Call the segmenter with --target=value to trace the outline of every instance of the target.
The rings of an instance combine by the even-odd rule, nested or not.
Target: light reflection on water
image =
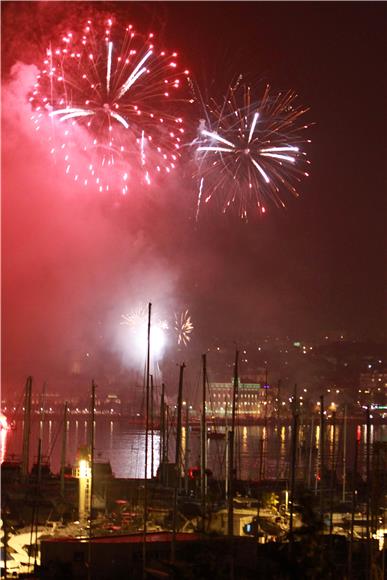
[[[263,478],[289,478],[289,468],[291,429],[289,425],[270,426],[266,427],[260,426],[242,426],[237,428],[236,437],[236,450],[237,476],[243,479],[258,480],[261,474]],[[131,426],[124,419],[98,418],[95,424],[95,457],[97,461],[110,461],[115,477],[143,478],[145,469],[145,433],[143,428]],[[318,450],[320,442],[320,425],[314,425],[312,433],[310,425],[302,425],[300,429],[299,446],[297,455],[298,469],[298,476],[313,480],[318,470]],[[49,460],[52,472],[59,473],[62,439],[62,425],[60,421],[45,419],[43,427],[43,440],[42,444],[43,456]],[[73,465],[79,448],[86,445],[88,440],[88,421],[72,418],[68,419],[66,461]],[[0,431],[0,460],[20,457],[22,446],[22,421],[17,421],[15,431]],[[224,477],[226,469],[226,438],[222,439],[209,439],[207,445],[208,465],[216,477]],[[347,468],[351,470],[353,463],[355,434],[360,427],[360,435],[359,471],[365,472],[365,456],[366,426],[349,423],[347,429]],[[326,428],[326,462],[329,467],[333,448],[338,458],[337,463],[340,475],[343,446],[341,425],[337,425],[335,431],[335,443],[333,447],[333,426]],[[190,429],[189,436],[189,466],[199,466],[200,448],[200,436],[198,431]],[[38,439],[41,428],[40,421],[36,420],[32,424],[30,443],[30,464],[36,461]],[[387,440],[387,425],[371,425],[370,441]],[[156,473],[160,458],[160,434],[155,430],[153,440],[154,473]],[[151,476],[152,439],[149,432],[148,443],[148,460],[147,477]],[[173,462],[175,455],[175,442],[172,434],[169,440],[169,459]],[[187,439],[187,434],[184,428],[182,435],[182,446],[184,451]]]
[[[7,439],[8,433],[9,431],[5,429],[1,429],[0,432],[0,463],[3,463],[4,460],[6,455],[7,447]]]

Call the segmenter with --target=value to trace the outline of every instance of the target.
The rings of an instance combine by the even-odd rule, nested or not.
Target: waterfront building
[[[272,390],[270,386],[266,384],[264,377],[259,381],[252,381],[248,379],[240,379],[238,386],[236,413],[238,416],[262,417],[271,415],[273,403]],[[209,394],[206,407],[206,412],[210,415],[221,417],[231,416],[233,385],[233,381],[228,382],[213,382],[209,384]]]

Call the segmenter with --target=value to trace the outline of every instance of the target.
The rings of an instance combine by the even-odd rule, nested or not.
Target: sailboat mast
[[[292,448],[291,465],[291,469],[290,506],[290,514],[289,529],[290,541],[293,542],[293,516],[294,512],[295,490],[295,477],[296,469],[297,447],[298,414],[297,409],[297,386],[295,383],[294,387],[293,402],[293,415],[292,438]]]
[[[334,411],[332,414],[332,423],[331,427],[332,431],[332,448],[331,455],[332,453],[331,464],[330,488],[329,515],[329,534],[332,535],[333,533],[333,510],[335,490],[336,472],[336,414]]]
[[[190,451],[190,440],[189,417],[189,405],[187,401],[186,407],[186,411],[185,432],[185,458],[184,473],[185,489],[185,493],[188,494],[189,483],[188,474],[189,469]]]
[[[229,462],[228,485],[228,535],[233,537],[233,507],[234,485],[234,452],[235,430],[235,424],[236,406],[238,387],[238,373],[239,351],[236,350],[234,370],[233,395],[232,400],[232,416],[231,429],[229,432]]]
[[[344,408],[344,417],[343,440],[343,478],[342,497],[342,501],[345,502],[346,486],[346,474],[347,452],[347,405],[345,405]]]
[[[206,354],[202,354],[202,370],[203,374],[202,381],[202,406],[201,429],[201,451],[200,458],[201,462],[200,466],[201,482],[201,501],[202,523],[203,532],[205,527],[204,523],[205,521],[206,499],[206,436],[206,382],[207,378],[206,359]]]
[[[35,488],[35,498],[33,507],[33,511],[31,525],[30,544],[34,546],[34,572],[37,568],[37,556],[38,548],[37,550],[38,528],[38,519],[39,503],[38,496],[40,495],[41,473],[42,447],[42,438],[39,438],[38,442],[37,465],[37,476]],[[33,544],[33,537],[35,531],[35,538]]]
[[[41,397],[41,409],[40,407],[41,414],[40,431],[39,435],[40,445],[40,452],[42,455],[42,448],[44,433],[44,428],[45,410],[46,388],[46,384],[44,381],[43,385]],[[38,459],[38,479],[40,482],[41,476],[41,471],[42,463],[41,459],[40,457],[40,462],[38,457]]]
[[[371,578],[371,572],[370,574],[372,559],[372,554],[370,518],[370,507],[371,485],[370,455],[371,451],[371,431],[370,408],[368,404],[366,411],[366,528],[367,550],[367,559],[366,578]]]
[[[185,363],[180,365],[179,384],[178,390],[177,411],[177,417],[176,436],[176,440],[175,461],[176,467],[177,477],[180,477],[181,457],[181,441],[182,419],[182,402],[183,382],[183,378]]]
[[[320,448],[320,512],[322,519],[324,514],[324,498],[323,491],[324,493],[325,475],[325,429],[324,406],[324,397],[322,394],[320,397],[320,440],[319,444]]]
[[[65,464],[66,460],[67,440],[67,400],[64,405],[63,424],[63,428],[61,456],[60,484],[61,496],[64,497],[65,487]]]
[[[92,531],[92,519],[93,501],[94,479],[94,455],[95,439],[94,435],[95,411],[95,396],[96,386],[94,380],[92,380],[91,399],[91,414],[90,437],[90,472],[91,476],[90,485],[90,535]]]
[[[354,533],[355,511],[357,503],[357,497],[358,459],[360,443],[360,431],[357,431],[356,434],[355,447],[353,467],[352,484],[352,502],[351,513],[350,536],[350,542],[348,554],[348,578],[352,580],[352,561],[353,553],[354,537]]]
[[[31,407],[32,385],[32,378],[30,375],[27,379],[25,387],[24,410],[24,417],[23,440],[22,463],[22,476],[25,481],[28,477],[29,455],[30,433],[31,429]]]
[[[151,479],[154,475],[154,385],[153,374],[150,374],[150,413],[151,435]]]
[[[160,411],[160,465],[163,465],[164,460],[166,455],[165,450],[166,439],[165,426],[165,386],[162,382],[161,396]]]
[[[94,476],[94,432],[95,410],[95,392],[96,386],[94,380],[92,380],[91,391],[90,417],[89,438],[90,460],[90,502],[89,531],[88,554],[88,580],[92,580],[93,576],[92,563],[92,541],[93,531],[92,527],[93,507]]]
[[[175,481],[174,490],[173,513],[172,531],[171,554],[171,558],[172,564],[175,560],[176,552],[177,505],[178,488],[180,487],[181,479],[181,439],[182,417],[182,404],[183,382],[183,378],[185,365],[184,363],[180,365],[179,382],[178,392],[177,411],[176,441],[175,460]]]
[[[143,579],[146,580],[146,544],[147,522],[148,497],[147,496],[148,492],[147,479],[148,455],[148,443],[149,421],[149,401],[150,379],[150,346],[151,324],[151,315],[152,305],[149,301],[148,306],[148,315],[147,338],[146,376],[146,407],[145,430],[145,450],[144,473],[144,498],[143,505],[144,509],[143,518],[143,541],[142,545],[143,549]]]
[[[314,414],[312,414],[311,424],[310,429],[309,450],[308,474],[308,489],[312,488],[311,487],[312,479],[312,472],[314,444]]]

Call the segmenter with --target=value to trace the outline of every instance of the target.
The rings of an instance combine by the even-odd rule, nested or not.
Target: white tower
[[[92,477],[90,461],[90,457],[88,453],[82,452],[80,454],[78,465],[73,469],[73,476],[79,479],[79,521],[82,526],[86,526],[90,517],[91,505],[91,477]]]

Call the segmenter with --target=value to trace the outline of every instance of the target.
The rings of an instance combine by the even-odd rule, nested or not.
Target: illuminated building
[[[271,386],[265,386],[265,381],[260,382],[239,382],[237,398],[237,405],[236,414],[242,416],[251,416],[262,417],[267,413],[271,414],[271,409],[272,403],[270,390]],[[217,416],[231,415],[232,395],[233,385],[232,381],[225,383],[218,382],[209,384],[209,401],[207,401],[206,409],[207,413]]]
[[[358,398],[361,405],[385,404],[386,398],[385,400],[387,389],[387,372],[376,369],[371,369],[367,372],[360,373],[359,381]]]

